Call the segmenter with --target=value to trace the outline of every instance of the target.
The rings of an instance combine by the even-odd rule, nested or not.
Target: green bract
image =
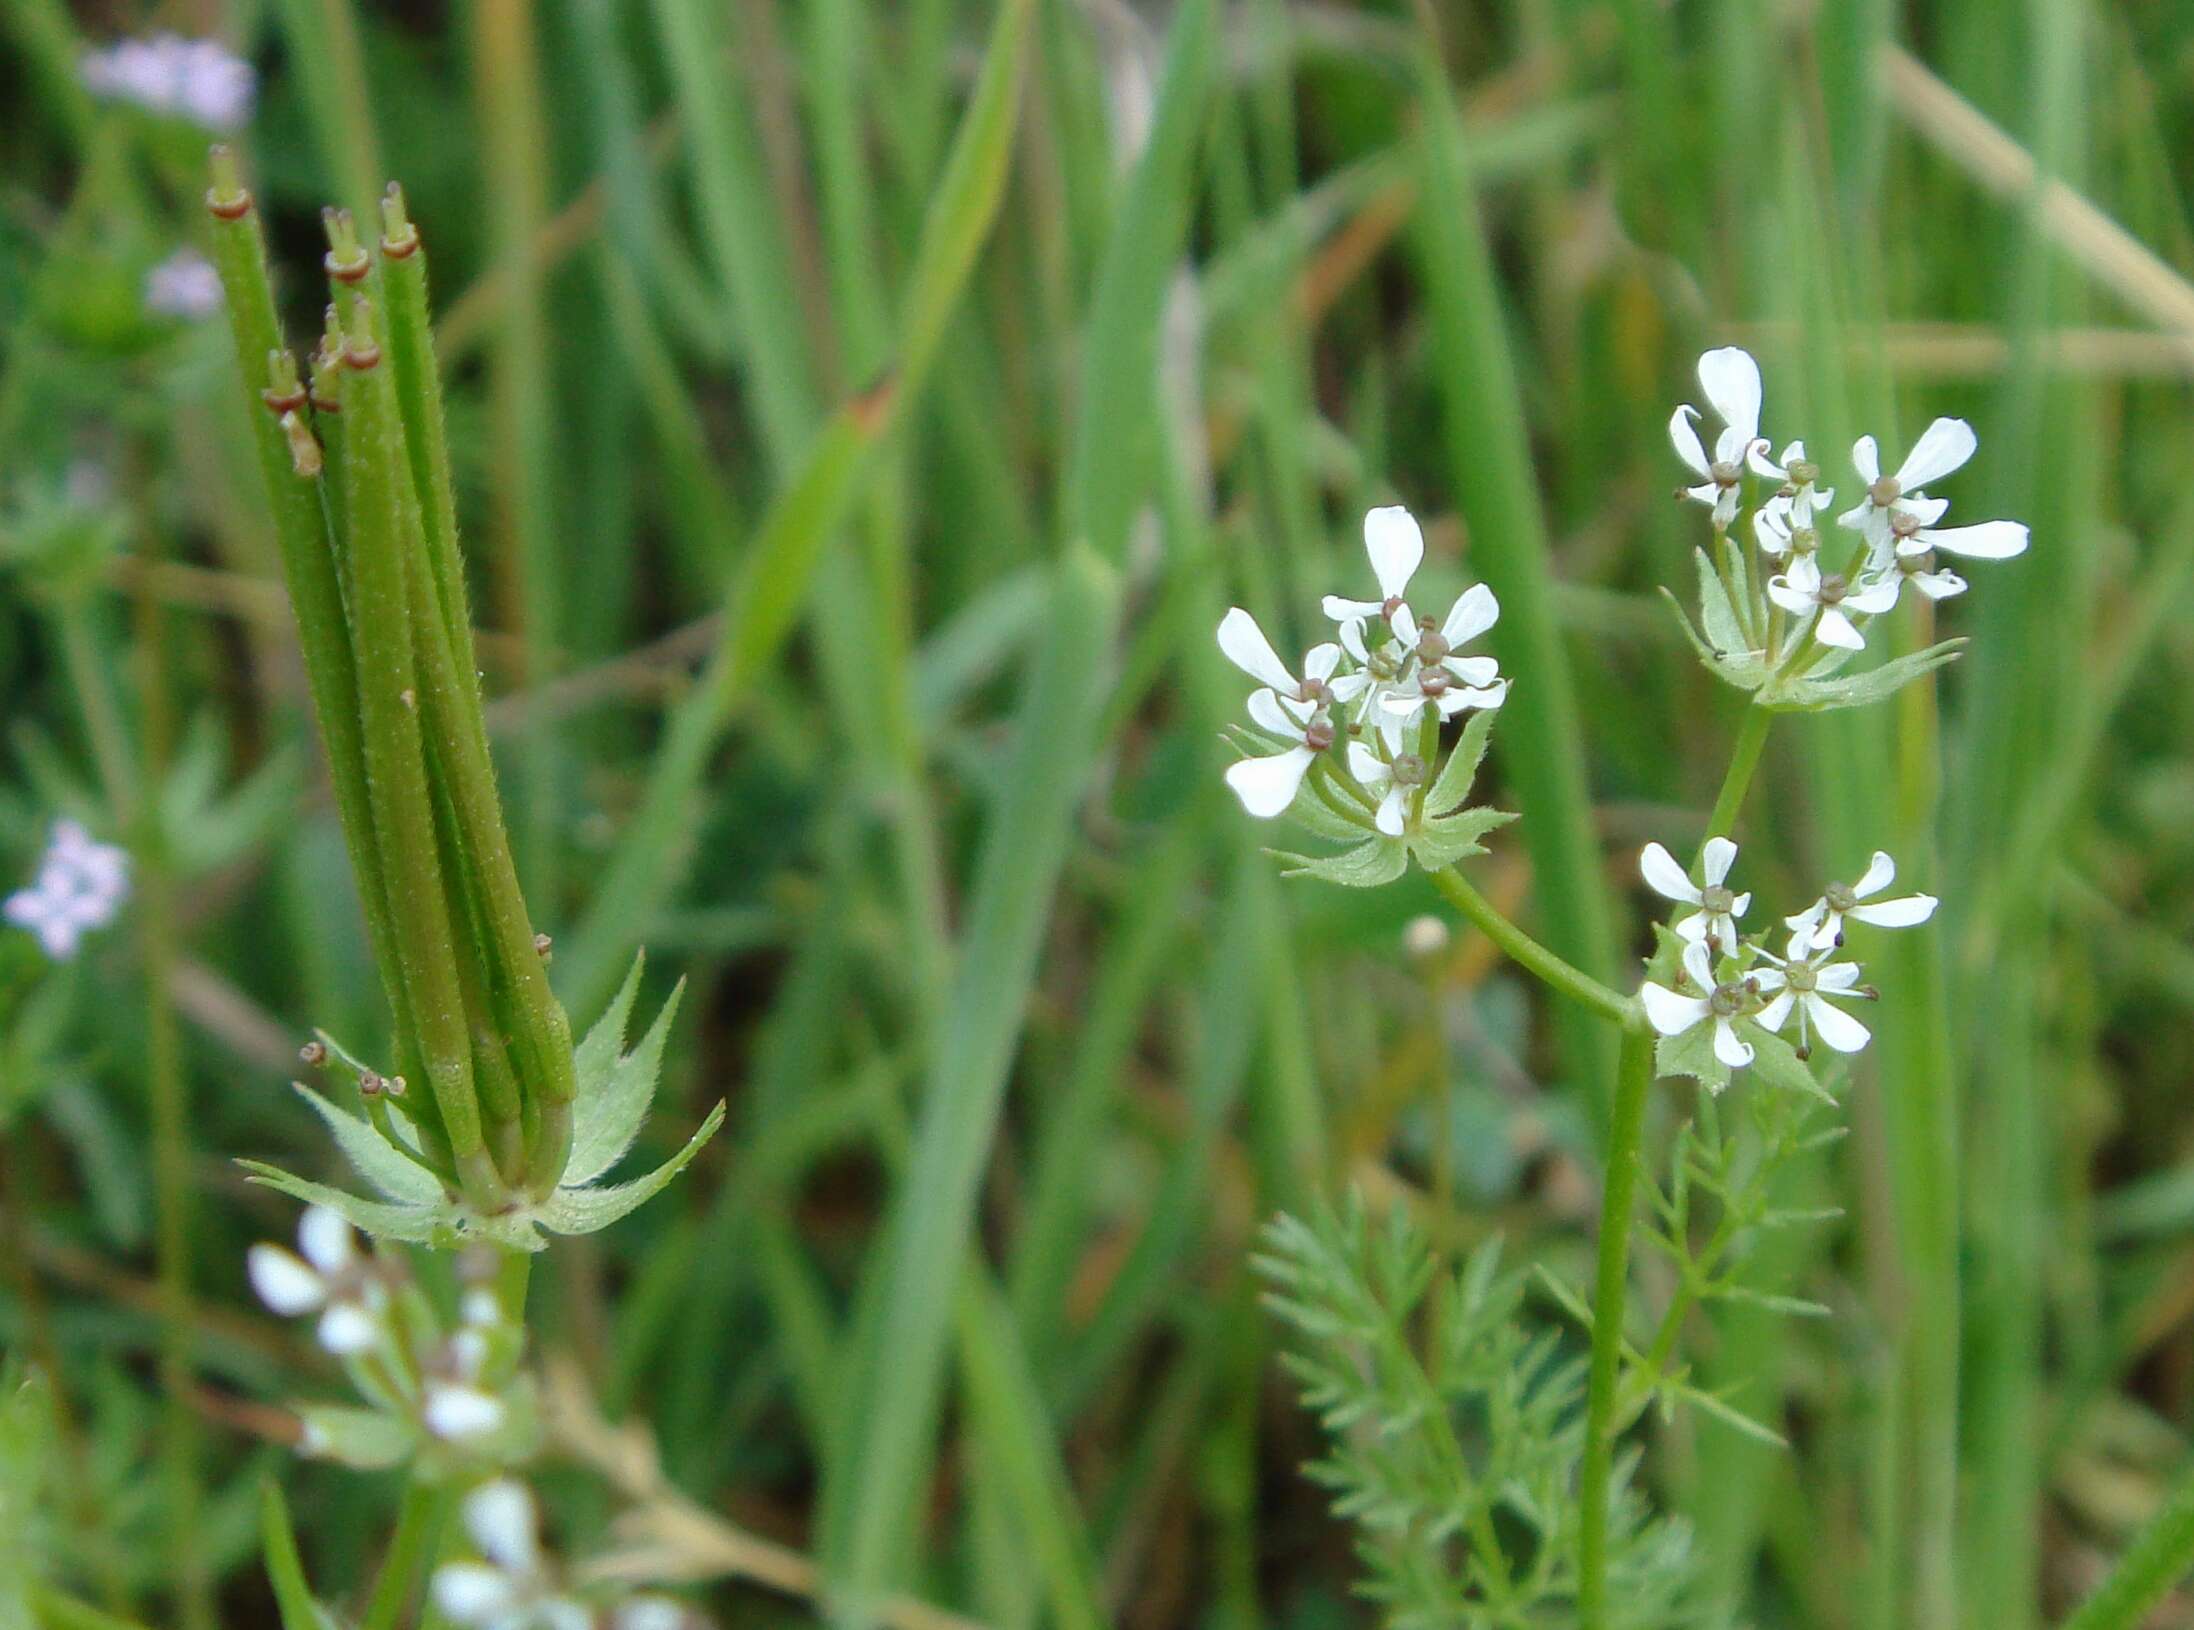
[[[254,1181],[340,1213],[362,1231],[380,1239],[449,1248],[476,1240],[529,1251],[543,1249],[547,1234],[590,1234],[623,1217],[667,1185],[718,1129],[725,1110],[719,1101],[677,1155],[644,1176],[613,1186],[597,1182],[628,1152],[654,1095],[664,1042],[680,996],[675,990],[635,1048],[621,1050],[642,967],[637,958],[618,995],[575,1050],[576,1095],[569,1155],[553,1189],[537,1201],[514,1196],[501,1210],[483,1210],[426,1165],[409,1124],[391,1115],[386,1132],[300,1083],[297,1089],[327,1124],[344,1156],[381,1198],[366,1199],[257,1161],[241,1162]]]

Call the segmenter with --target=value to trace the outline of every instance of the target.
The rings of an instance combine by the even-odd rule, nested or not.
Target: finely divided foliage
[[[1814,1128],[1835,1102],[1814,1058],[1846,1059],[1871,1039],[1853,1008],[1881,997],[1846,951],[1847,931],[1918,927],[1936,912],[1930,894],[1888,895],[1897,871],[1887,852],[1780,923],[1773,940],[1744,926],[1754,895],[1735,883],[1741,851],[1729,835],[1773,716],[1876,703],[1959,654],[1955,640],[1854,667],[1909,587],[1922,607],[1964,592],[1941,555],[2003,560],[2027,548],[2027,528],[2007,520],[1946,528],[1947,500],[1928,492],[1972,458],[1977,438],[1964,420],[1937,418],[1888,474],[1871,436],[1851,449],[1859,497],[1822,530],[1836,494],[1800,439],[1770,456],[1759,367],[1744,350],[1723,346],[1700,357],[1697,377],[1717,425],[1710,449],[1692,404],[1674,410],[1669,437],[1692,478],[1677,495],[1706,509],[1710,546],[1696,550],[1700,621],[1677,614],[1709,672],[1751,695],[1745,725],[1694,869],[1654,841],[1638,857],[1644,884],[1673,905],[1634,997],[1610,990],[1530,939],[1452,871],[1507,814],[1463,806],[1511,680],[1465,646],[1496,624],[1500,607],[1484,584],[1464,590],[1443,616],[1418,615],[1406,597],[1424,557],[1423,533],[1404,509],[1373,509],[1363,530],[1379,598],[1323,600],[1338,634],[1288,667],[1249,613],[1231,609],[1217,631],[1225,655],[1257,681],[1227,780],[1252,817],[1289,817],[1338,853],[1282,856],[1294,874],[1361,888],[1395,881],[1415,862],[1502,947],[1562,996],[1582,1002],[1624,1032],[1593,1297],[1542,1270],[1542,1288],[1591,1334],[1591,1361],[1567,1358],[1557,1334],[1526,1336],[1524,1278],[1498,1274],[1491,1246],[1436,1296],[1432,1257],[1397,1208],[1385,1233],[1370,1231],[1360,1210],[1273,1225],[1265,1268],[1277,1310],[1308,1338],[1297,1368],[1336,1448],[1312,1470],[1362,1531],[1369,1592],[1404,1626],[1540,1623],[1542,1610],[1573,1614],[1587,1628],[1693,1622],[1683,1536],[1643,1519],[1614,1443],[1648,1401],[1696,1407],[1769,1442],[1775,1428],[1687,1380],[1679,1348],[1690,1310],[1719,1298],[1800,1314],[1820,1311],[1738,1272],[1761,1231],[1820,1217],[1770,1206],[1779,1171],[1835,1134]],[[1647,1345],[1627,1341],[1630,1215],[1650,1081],[1689,1076],[1703,1089],[1674,1146],[1669,1184],[1653,1187],[1654,1241],[1679,1275]],[[1756,1078],[1747,1120],[1725,1136],[1716,1100],[1740,1070]]]

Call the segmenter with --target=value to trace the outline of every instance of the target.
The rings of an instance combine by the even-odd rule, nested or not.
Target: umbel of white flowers
[[[1913,926],[1929,920],[1939,903],[1929,894],[1880,899],[1895,877],[1891,856],[1877,850],[1858,884],[1830,883],[1815,904],[1783,921],[1790,934],[1780,954],[1768,949],[1763,939],[1745,939],[1737,925],[1752,901],[1750,893],[1733,893],[1726,883],[1740,851],[1732,841],[1718,836],[1706,844],[1702,859],[1703,885],[1696,885],[1660,843],[1647,844],[1640,857],[1641,874],[1653,891],[1695,910],[1672,925],[1673,938],[1680,946],[1671,985],[1648,979],[1638,993],[1649,1022],[1662,1038],[1679,1038],[1709,1026],[1713,1056],[1727,1071],[1753,1064],[1757,1048],[1742,1032],[1749,1024],[1774,1035],[1795,1028],[1797,1057],[1808,1057],[1815,1036],[1835,1051],[1850,1054],[1864,1048],[1871,1032],[1839,1003],[1875,999],[1878,993],[1859,984],[1860,965],[1836,959],[1847,920],[1883,927]]]
[[[706,1622],[669,1596],[631,1593],[606,1603],[588,1599],[601,1591],[583,1594],[564,1580],[539,1541],[537,1508],[530,1490],[514,1479],[500,1478],[480,1485],[467,1495],[461,1507],[464,1530],[479,1553],[479,1560],[448,1561],[436,1569],[430,1586],[435,1605],[446,1620],[473,1630],[703,1630]]]
[[[1509,688],[1491,657],[1466,654],[1463,648],[1495,625],[1500,609],[1491,589],[1479,583],[1457,596],[1443,616],[1419,615],[1406,596],[1425,551],[1421,529],[1405,507],[1389,506],[1367,512],[1363,538],[1380,596],[1374,600],[1326,596],[1322,610],[1336,625],[1337,639],[1316,644],[1303,656],[1299,675],[1282,660],[1251,613],[1231,608],[1216,630],[1221,652],[1262,686],[1249,697],[1248,712],[1268,752],[1254,752],[1229,768],[1225,777],[1250,815],[1269,819],[1289,810],[1313,765],[1324,755],[1332,771],[1352,781],[1374,806],[1376,830],[1392,838],[1403,834],[1414,794],[1431,780],[1424,745],[1436,739],[1436,724],[1471,709],[1498,709]],[[1332,762],[1335,747],[1345,745],[1344,768]]]

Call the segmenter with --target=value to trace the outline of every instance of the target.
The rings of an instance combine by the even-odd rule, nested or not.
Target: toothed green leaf
[[[574,1056],[577,1081],[572,1149],[561,1180],[566,1188],[587,1184],[611,1169],[625,1154],[642,1125],[655,1092],[663,1048],[682,995],[683,981],[674,989],[640,1043],[629,1054],[616,1052],[640,970],[638,961],[619,996]],[[591,1050],[596,1037],[614,1019],[618,1039],[599,1052]]]
[[[1498,709],[1479,709],[1472,713],[1426,796],[1424,808],[1428,816],[1443,816],[1458,808],[1467,798],[1485,753]]]
[[[1712,1092],[1719,1093],[1727,1087],[1731,1076],[1730,1068],[1715,1055],[1713,1048],[1714,1025],[1709,1021],[1703,1021],[1678,1035],[1659,1037],[1655,1052],[1656,1073],[1660,1076],[1691,1076]]]
[[[678,1154],[646,1176],[624,1184],[597,1188],[560,1188],[533,1210],[532,1217],[543,1227],[558,1233],[579,1234],[595,1232],[622,1218],[657,1193],[685,1167],[720,1127],[726,1106],[720,1101]]]
[[[574,1071],[583,1100],[586,1082],[603,1078],[621,1054],[625,1032],[644,969],[645,954],[644,950],[635,954],[632,964],[614,997],[574,1050]],[[575,1116],[584,1112],[582,1104],[574,1102]]]
[[[1824,670],[1815,668],[1810,677],[1781,680],[1762,693],[1761,704],[1782,711],[1815,712],[1862,706],[1883,700],[1921,676],[1958,658],[1967,642],[1962,636],[1891,660],[1871,669],[1841,677],[1817,677]]]
[[[1767,1086],[1806,1094],[1831,1105],[1836,1101],[1815,1076],[1807,1063],[1799,1059],[1791,1043],[1749,1019],[1739,1023],[1740,1034],[1755,1047],[1755,1056],[1750,1069]]]
[[[385,1139],[370,1123],[338,1107],[301,1081],[292,1086],[321,1117],[344,1155],[361,1176],[389,1199],[402,1204],[431,1207],[444,1202],[448,1195],[437,1177]]]
[[[1362,823],[1351,821],[1335,811],[1326,801],[1314,784],[1322,769],[1314,767],[1312,773],[1306,776],[1286,814],[1288,819],[1316,836],[1340,843],[1353,844],[1362,842],[1368,829],[1368,815]]]
[[[1410,851],[1427,872],[1438,871],[1470,856],[1486,852],[1477,840],[1488,832],[1516,818],[1513,813],[1487,808],[1466,808],[1427,823],[1406,840]]]
[[[1280,851],[1269,851],[1284,864],[1283,876],[1307,876],[1348,887],[1376,887],[1392,881],[1406,870],[1409,850],[1401,839],[1382,836],[1371,838],[1352,849],[1331,857],[1312,857]]]
[[[462,1230],[459,1217],[453,1206],[430,1207],[370,1201],[320,1183],[307,1180],[263,1162],[247,1159],[238,1162],[253,1182],[278,1190],[308,1204],[322,1205],[337,1212],[371,1237],[399,1242],[442,1245],[455,1244]]]

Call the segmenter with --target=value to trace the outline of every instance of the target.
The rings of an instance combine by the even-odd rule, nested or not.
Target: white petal
[[[1376,507],[1367,512],[1364,522],[1365,546],[1377,580],[1386,598],[1401,597],[1422,559],[1425,548],[1420,527],[1405,506]]]
[[[316,1331],[316,1340],[328,1352],[341,1356],[367,1351],[377,1343],[380,1335],[380,1325],[369,1311],[352,1301],[330,1302],[320,1319]]]
[[[1929,547],[1972,558],[1991,559],[2007,559],[2023,553],[2029,545],[2029,529],[2023,524],[1999,519],[1967,526],[1938,529],[1924,529],[1918,536]]]
[[[1482,687],[1452,687],[1441,696],[1438,706],[1443,718],[1450,718],[1467,709],[1495,709],[1503,705],[1509,689],[1509,682],[1504,680],[1494,685]]]
[[[1870,486],[1878,480],[1881,474],[1877,441],[1872,435],[1864,435],[1855,442],[1852,452],[1852,463],[1864,484]]]
[[[1977,439],[1970,425],[1961,419],[1938,418],[1932,422],[1900,466],[1896,478],[1899,488],[1909,492],[1955,471],[1970,459],[1977,447]]]
[[[1738,1036],[1731,1022],[1724,1018],[1716,1018],[1714,1026],[1714,1053],[1721,1062],[1733,1069],[1745,1067],[1753,1061],[1754,1047]]]
[[[1251,816],[1270,819],[1283,813],[1290,806],[1315,755],[1307,746],[1299,746],[1277,755],[1244,759],[1228,768],[1225,778]]]
[[[1710,350],[1699,358],[1698,375],[1704,392],[1727,427],[1733,432],[1740,451],[1758,436],[1762,391],[1761,377],[1756,361],[1742,348],[1731,346]]]
[[[1765,592],[1772,602],[1795,615],[1803,616],[1814,609],[1815,603],[1811,595],[1790,583],[1787,575],[1779,574],[1768,581]]]
[[[1281,737],[1299,738],[1302,732],[1302,722],[1291,716],[1277,695],[1270,688],[1261,688],[1250,695],[1247,705],[1248,716],[1261,728]]]
[[[501,1426],[505,1417],[504,1404],[499,1400],[472,1387],[448,1385],[429,1385],[422,1415],[429,1430],[444,1440],[457,1440],[493,1431]]]
[[[1860,650],[1864,648],[1864,638],[1841,610],[1835,607],[1823,607],[1816,629],[1816,635],[1820,642],[1849,650]]]
[[[1683,489],[1683,496],[1703,504],[1719,507],[1724,493],[1717,483],[1710,481],[1705,483]]]
[[[1649,1021],[1657,1033],[1664,1036],[1678,1035],[1690,1029],[1706,1016],[1710,1005],[1705,997],[1687,997],[1649,981],[1641,985],[1639,995]]]
[[[1861,971],[1858,964],[1846,962],[1829,964],[1816,970],[1816,985],[1824,991],[1850,991],[1857,986]]]
[[[1754,518],[1755,541],[1764,554],[1778,558],[1787,552],[1790,546],[1790,524],[1785,515],[1773,507],[1772,505],[1756,511]]]
[[[1640,870],[1645,881],[1657,893],[1669,899],[1692,904],[1698,904],[1702,895],[1672,854],[1659,842],[1649,842],[1640,853]]]
[[[612,1616],[613,1630],[680,1630],[686,1623],[685,1610],[676,1602],[661,1596],[643,1595],[630,1598],[614,1609]]]
[[[1870,615],[1880,615],[1893,608],[1897,600],[1902,578],[1900,573],[1892,571],[1877,579],[1863,581],[1844,597],[1842,604],[1848,611],[1862,612]]]
[[[1725,881],[1738,853],[1738,846],[1726,836],[1716,836],[1707,840],[1702,853],[1702,871],[1707,884],[1719,885]]]
[[[1783,989],[1769,1001],[1757,1016],[1757,1022],[1764,1028],[1770,1031],[1779,1032],[1787,1021],[1797,998],[1787,989]]]
[[[1375,827],[1390,837],[1398,837],[1403,833],[1410,790],[1397,784],[1390,787],[1381,801],[1375,814]]]
[[[1450,647],[1460,647],[1494,626],[1499,616],[1499,604],[1489,585],[1479,583],[1467,590],[1454,602],[1441,628],[1442,635]]]
[[[1825,899],[1820,899],[1800,913],[1788,916],[1784,920],[1785,926],[1794,931],[1787,949],[1787,957],[1792,960],[1802,959],[1811,943],[1814,931],[1828,910]]]
[[[1767,443],[1763,440],[1756,440],[1747,452],[1746,461],[1755,474],[1767,480],[1780,482],[1787,479],[1787,469],[1767,456]]]
[[[1698,416],[1696,409],[1687,404],[1677,407],[1669,423],[1669,434],[1677,454],[1684,464],[1702,478],[1710,475],[1710,465],[1694,424]],[[1713,489],[1710,484],[1708,488],[1710,502]]]
[[[1807,1000],[1807,1014],[1814,1030],[1827,1045],[1836,1051],[1847,1054],[1856,1052],[1865,1046],[1870,1034],[1866,1026],[1841,1008],[1817,995]]]
[[[1368,651],[1364,637],[1364,618],[1379,615],[1379,607],[1372,607],[1368,611],[1350,612],[1339,618],[1339,642],[1354,661],[1360,664],[1368,663]],[[1336,603],[1330,596],[1325,603],[1328,616],[1336,615],[1333,609]],[[1354,605],[1343,601],[1344,605]]]
[[[498,1325],[503,1321],[503,1306],[494,1290],[484,1285],[477,1285],[465,1290],[460,1302],[461,1317],[466,1324],[477,1327]]]
[[[482,1553],[507,1571],[521,1576],[533,1574],[540,1566],[533,1497],[524,1485],[506,1477],[483,1484],[465,1498],[462,1508],[465,1527]]]
[[[1413,718],[1420,712],[1427,699],[1420,691],[1394,691],[1385,693],[1379,698],[1380,706],[1385,713],[1400,719]]]
[[[1366,601],[1352,600],[1328,594],[1321,602],[1321,609],[1328,618],[1342,624],[1383,616],[1384,600]]]
[[[1902,496],[1891,508],[1895,511],[1909,516],[1922,528],[1932,528],[1949,509],[1948,499],[1930,497],[1922,492]]]
[[[1420,631],[1415,614],[1408,605],[1404,604],[1396,607],[1389,616],[1388,625],[1396,640],[1406,647],[1414,648],[1418,642]]]
[[[1876,850],[1872,855],[1865,871],[1852,886],[1851,891],[1855,897],[1863,899],[1877,893],[1894,881],[1896,874],[1893,858],[1885,851]]]
[[[1391,777],[1390,767],[1361,742],[1350,740],[1346,747],[1346,761],[1351,774],[1368,788],[1374,784],[1386,781]]]
[[[581,1602],[562,1596],[539,1599],[533,1606],[527,1630],[596,1630],[597,1620],[591,1609]]]
[[[460,1624],[481,1625],[511,1609],[517,1597],[513,1583],[502,1571],[479,1562],[452,1562],[437,1568],[432,1578],[431,1591],[435,1603],[442,1615]]]
[[[1939,571],[1911,574],[1909,580],[1914,589],[1931,600],[1938,601],[1964,592],[1969,585],[1953,571]]]
[[[277,1314],[287,1317],[297,1316],[319,1307],[325,1297],[325,1288],[319,1275],[301,1259],[283,1248],[266,1244],[252,1246],[247,1254],[247,1272],[254,1289],[266,1305]]]
[[[1328,680],[1337,669],[1341,658],[1341,649],[1336,643],[1326,642],[1312,648],[1305,656],[1303,669],[1306,679]]]
[[[1689,978],[1704,992],[1712,989],[1715,983],[1712,971],[1711,958],[1702,941],[1695,941],[1687,945],[1682,955],[1682,964]]]
[[[356,1240],[351,1225],[338,1213],[327,1207],[314,1205],[303,1212],[299,1226],[300,1246],[305,1258],[325,1275],[332,1276],[351,1266],[357,1258]]]
[[[1684,917],[1673,924],[1672,930],[1678,937],[1688,941],[1704,942],[1709,928],[1708,914],[1700,910]]]
[[[1729,915],[1732,920],[1743,917],[1748,911],[1752,898],[1751,892],[1747,891],[1733,896]]]
[[[1372,684],[1371,676],[1364,671],[1336,677],[1327,683],[1335,702],[1343,704],[1350,703],[1365,692]]]
[[[1926,922],[1933,914],[1938,903],[1935,897],[1922,894],[1883,901],[1870,901],[1857,906],[1845,915],[1855,920],[1877,926],[1892,927],[1911,926]]]
[[[1230,609],[1217,629],[1217,639],[1223,653],[1239,667],[1275,690],[1293,693],[1298,687],[1297,682],[1279,658],[1254,618],[1247,611],[1237,607]]]
[[[1442,664],[1454,677],[1467,685],[1482,689],[1493,685],[1499,680],[1498,663],[1492,657],[1472,656],[1450,656]]]

